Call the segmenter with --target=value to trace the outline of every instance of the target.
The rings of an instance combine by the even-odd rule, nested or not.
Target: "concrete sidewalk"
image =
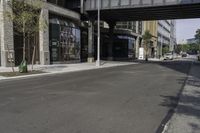
[[[163,132],[166,133],[200,133],[200,65],[199,65],[195,64],[197,65],[192,65],[187,82],[181,95],[180,100],[174,114],[171,119],[166,126],[166,131]]]
[[[62,73],[73,72],[86,70],[99,69],[103,68],[114,67],[128,65],[138,64],[139,63],[130,62],[126,62],[108,61],[102,61],[100,67],[97,67],[95,63],[85,63],[67,64],[63,64],[45,65],[34,65],[33,70],[38,70],[46,73],[38,74],[28,75],[12,77],[4,77],[0,76],[0,80],[5,79],[21,78],[27,77],[31,77],[45,75],[51,74]],[[12,72],[12,68],[8,67],[0,67],[0,72]],[[30,64],[28,67],[29,72],[30,71],[32,66]],[[15,71],[18,71],[18,67],[14,67]]]
[[[160,59],[156,58],[148,58],[149,61],[159,61],[157,62],[162,61],[164,60],[162,56]]]

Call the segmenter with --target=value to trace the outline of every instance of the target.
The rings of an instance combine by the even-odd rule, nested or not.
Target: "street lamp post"
[[[100,60],[100,0],[98,0],[98,37],[97,41],[98,39],[97,44],[97,57],[96,66],[100,67],[99,66],[101,65]]]

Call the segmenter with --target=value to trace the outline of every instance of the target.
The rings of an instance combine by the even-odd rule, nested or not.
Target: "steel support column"
[[[94,21],[92,20],[89,21],[88,34],[88,61],[89,63],[94,62]]]
[[[113,60],[113,47],[114,43],[113,45],[114,41],[114,30],[116,23],[114,22],[108,22],[109,26],[109,38],[110,36],[109,40],[110,38],[108,49],[108,60]]]

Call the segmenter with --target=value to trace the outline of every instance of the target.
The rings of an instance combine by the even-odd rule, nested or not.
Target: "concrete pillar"
[[[136,33],[139,34],[139,21],[136,21]]]
[[[40,56],[40,64],[42,65],[46,65],[50,64],[50,58],[49,43],[49,13],[48,9],[43,8],[42,10],[41,8],[40,21],[39,19],[40,27],[39,36],[39,40]]]
[[[0,3],[0,50],[1,56],[0,63],[1,61],[1,66],[7,67],[14,66],[14,40],[13,29],[13,25],[12,21],[8,18],[6,17],[5,12],[12,12],[8,5],[6,0],[1,0]]]
[[[158,43],[158,58],[160,59],[162,56],[162,41]]]
[[[154,47],[155,45],[155,53],[154,54],[155,58],[158,58],[158,49],[157,45],[158,47],[158,43],[157,38],[154,43],[155,43]]]
[[[163,43],[161,43],[160,52],[161,58],[163,54]]]
[[[159,60],[160,56],[159,57],[160,54],[160,45],[161,44],[157,43],[157,57]]]
[[[135,54],[135,58],[138,59],[139,57],[139,50],[140,44],[141,40],[140,42],[140,38],[138,35],[136,38]],[[139,36],[139,21],[136,21],[136,32]]]
[[[135,52],[135,56],[137,56],[134,58],[138,59],[139,57],[139,51],[140,41],[140,37],[138,36],[137,35],[136,40]]]
[[[113,45],[114,41],[114,30],[116,23],[112,22],[108,23],[109,25],[109,38],[110,36],[109,40],[110,38],[108,49],[108,60],[113,60],[113,47],[114,43]]]
[[[90,63],[94,62],[94,21],[89,21],[88,34],[88,62]]]
[[[161,37],[160,50],[160,55],[162,58],[163,50],[162,52],[163,48],[163,44],[164,40],[162,35]]]

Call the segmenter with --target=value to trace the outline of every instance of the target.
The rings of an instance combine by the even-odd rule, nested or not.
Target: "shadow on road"
[[[178,82],[179,84],[183,84],[183,86],[180,92],[177,96],[165,96],[161,95],[162,99],[163,97],[163,102],[159,105],[162,106],[167,107],[169,108],[169,112],[166,119],[167,120],[171,119],[172,116],[175,111],[178,116],[178,118],[177,119],[181,117],[181,119],[191,119],[189,120],[187,121],[183,124],[187,123],[186,126],[189,127],[190,131],[193,133],[199,132],[200,131],[200,127],[198,122],[195,121],[200,121],[200,69],[199,71],[200,65],[197,63],[193,63],[192,67],[188,73],[188,78],[187,80],[183,79],[179,79]],[[185,73],[184,72],[178,69],[177,70],[178,66],[176,67],[172,67],[166,63],[159,63],[160,65],[165,66],[172,69],[181,72]],[[185,63],[189,63],[187,62],[182,62]],[[190,121],[194,121],[194,123],[192,122]],[[188,121],[189,121],[191,122],[189,123]],[[184,67],[186,66],[181,66]]]
[[[179,60],[175,61],[147,61],[149,62],[143,61],[133,61],[135,62],[145,64],[155,64],[171,69],[175,71],[180,72],[184,74],[185,74],[199,78],[200,78],[200,75],[198,73],[194,73],[190,74],[192,73],[189,74],[190,69],[192,64],[196,65],[196,66],[200,67],[200,63],[187,60]]]
[[[177,80],[178,83],[182,85],[182,86],[179,92],[176,96],[166,95],[160,95],[160,96],[163,100],[163,102],[159,105],[165,107],[169,109],[168,113],[161,123],[156,133],[160,133],[163,131],[164,127],[163,125],[167,125],[166,124],[173,116],[174,112],[181,116],[190,117],[188,118],[193,117],[196,119],[200,120],[200,90],[196,89],[190,89],[191,88],[199,88],[200,86],[200,70],[191,72],[192,67],[195,66],[196,68],[200,68],[200,63],[184,60],[180,61],[160,61],[162,62],[150,61],[147,62],[143,61],[139,61],[139,63],[146,64],[156,64],[163,67],[170,69],[174,71],[179,72],[188,76],[188,78],[183,77],[178,79]],[[192,133],[195,133],[200,130],[200,125],[194,122],[195,123],[187,123],[189,124],[187,126],[191,129]],[[185,89],[185,86],[189,87],[189,89]],[[192,77],[194,78],[189,78]]]

